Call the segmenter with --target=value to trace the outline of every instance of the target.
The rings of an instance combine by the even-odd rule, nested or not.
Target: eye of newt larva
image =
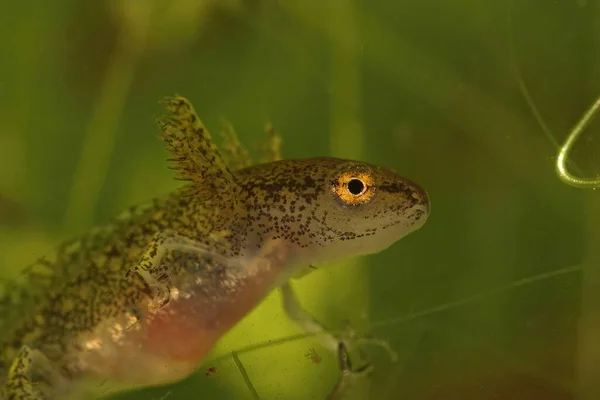
[[[374,197],[375,191],[371,174],[366,172],[352,171],[348,171],[340,174],[333,182],[333,190],[334,194],[344,205],[357,206],[365,204],[369,202]]]
[[[348,189],[349,192],[354,195],[359,195],[363,193],[366,189],[365,185],[364,184],[361,179],[354,178],[349,181],[347,185]]]

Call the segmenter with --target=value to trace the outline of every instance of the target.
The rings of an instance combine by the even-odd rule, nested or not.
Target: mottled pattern
[[[332,158],[316,158],[305,160],[285,160],[261,165],[240,171],[236,174],[242,187],[241,204],[246,208],[244,237],[254,241],[259,247],[263,238],[280,238],[301,248],[310,248],[318,254],[322,249],[328,259],[328,252],[334,257],[342,256],[328,251],[326,247],[346,241],[373,236],[379,231],[396,228],[407,232],[419,226],[419,222],[428,212],[428,202],[426,193],[413,183],[397,176],[393,171],[364,163]],[[366,191],[374,193],[369,201],[361,204],[349,201],[338,194],[335,189],[350,176],[360,176],[366,174],[370,177]],[[392,234],[376,238],[383,243],[397,240],[397,236]],[[348,245],[348,256],[357,255]]]
[[[184,348],[184,354],[175,346],[185,329],[214,333],[214,341],[275,286],[298,274],[302,267],[380,251],[423,224],[429,211],[428,197],[421,188],[390,170],[359,162],[329,158],[277,161],[234,170],[226,164],[189,102],[181,96],[165,100],[167,115],[159,120],[163,139],[171,156],[171,167],[187,185],[171,195],[131,209],[112,221],[73,241],[67,243],[26,270],[26,284],[9,286],[9,292],[0,299],[0,348],[2,377],[12,367],[5,389],[15,399],[36,399],[37,390],[42,391],[43,385],[32,388],[29,378],[37,373],[54,385],[59,381],[77,381],[77,377],[91,375],[100,380],[113,378],[118,361],[107,356],[109,350],[123,349],[124,334],[131,343],[128,351],[138,347],[135,334],[123,333],[124,326],[162,326],[161,330],[144,332],[147,349],[155,345],[150,333],[161,332],[166,357],[185,357],[192,349]],[[227,128],[227,153],[233,165],[249,165],[248,154],[239,144],[232,129]],[[169,382],[181,376],[162,376],[149,368],[141,371],[144,384]],[[356,199],[348,188],[348,181],[362,179],[368,198]],[[268,158],[278,159],[278,138],[269,126],[270,144],[264,148]],[[175,337],[168,337],[169,325],[174,321],[181,326],[172,326]],[[112,340],[101,353],[98,349],[108,336]],[[208,349],[198,348],[197,363]]]
[[[168,161],[173,161],[173,169],[177,171],[179,178],[196,182],[210,182],[213,177],[221,177],[227,180],[232,180],[232,175],[228,167],[220,156],[217,148],[212,141],[211,136],[202,123],[193,109],[192,105],[182,97],[166,98],[164,104],[168,112],[164,117],[158,120],[162,130],[162,139],[166,144],[169,151],[173,154],[173,158]]]

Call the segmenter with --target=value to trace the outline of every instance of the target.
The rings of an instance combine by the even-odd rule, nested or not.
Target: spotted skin
[[[158,121],[170,158],[170,166],[186,184],[174,193],[130,209],[108,223],[64,245],[25,270],[25,284],[9,284],[0,301],[0,373],[3,378],[1,399],[28,400],[71,398],[88,398],[133,387],[163,384],[179,380],[192,373],[219,338],[257,305],[271,290],[304,273],[307,266],[380,251],[424,224],[429,212],[428,196],[420,187],[390,170],[365,163],[331,158],[274,161],[251,166],[248,154],[238,143],[234,133],[225,135],[230,163],[226,163],[189,102],[183,96],[165,99],[166,115]],[[270,145],[265,146],[266,158],[279,159],[279,138],[269,126]],[[363,185],[351,186],[350,181],[360,179]],[[101,386],[100,394],[88,389]],[[237,170],[229,166],[247,166]]]

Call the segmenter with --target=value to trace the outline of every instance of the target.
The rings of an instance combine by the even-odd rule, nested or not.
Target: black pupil
[[[350,193],[354,195],[358,195],[362,193],[365,187],[363,182],[361,180],[357,179],[351,179],[348,183],[348,189]]]

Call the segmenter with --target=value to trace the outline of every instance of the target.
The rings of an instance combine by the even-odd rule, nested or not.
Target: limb
[[[371,366],[368,364],[356,370],[352,369],[352,365],[349,359],[348,348],[361,347],[365,345],[374,345],[383,348],[389,355],[392,361],[396,362],[397,356],[386,341],[375,338],[363,337],[357,337],[355,333],[348,324],[340,335],[335,335],[329,332],[314,318],[303,309],[289,281],[280,287],[282,296],[284,310],[289,318],[293,321],[303,330],[308,333],[319,333],[318,337],[323,345],[331,351],[337,353],[340,364],[340,369],[343,375],[362,375],[367,368],[370,372]]]
[[[345,333],[338,337],[326,331],[324,327],[311,316],[303,310],[290,284],[286,283],[281,288],[283,298],[284,308],[289,318],[301,327],[305,332],[316,333],[320,333],[319,338],[324,346],[337,354],[339,367],[341,375],[333,389],[328,394],[327,399],[333,400],[344,398],[345,394],[350,390],[357,379],[368,377],[374,368],[371,364],[367,363],[355,369],[353,368],[348,351],[348,344],[360,344],[365,339],[355,338],[350,329],[350,334]],[[366,340],[367,343],[372,341]]]
[[[64,379],[53,367],[51,361],[41,352],[24,345],[20,350],[13,362],[9,371],[7,380],[1,393],[2,399],[19,400],[42,400],[49,399],[48,392],[58,385],[60,380]]]
[[[174,251],[197,254],[209,254],[213,257],[217,256],[215,251],[209,249],[207,245],[200,242],[170,231],[165,231],[157,234],[148,246],[139,261],[127,274],[137,273],[146,283],[151,288],[153,299],[152,309],[157,310],[169,302],[170,296],[170,284],[172,284],[174,276],[176,272],[175,267],[172,262],[164,262],[164,259],[167,254]]]
[[[325,348],[333,352],[336,352],[341,341],[332,334],[328,333],[326,329],[315,319],[303,309],[290,283],[287,282],[281,286],[281,289],[283,305],[284,310],[289,318],[295,323],[304,331],[308,333],[324,333],[318,337]]]
[[[327,396],[327,400],[343,399],[348,391],[352,389],[352,385],[356,383],[355,379],[369,377],[373,370],[373,365],[367,364],[355,370],[353,368],[349,358],[348,351],[343,341],[340,341],[338,347],[338,361],[341,375],[336,384]]]

